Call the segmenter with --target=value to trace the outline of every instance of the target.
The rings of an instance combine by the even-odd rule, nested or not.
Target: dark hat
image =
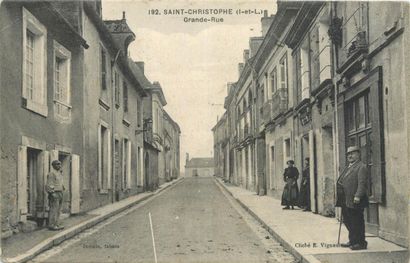
[[[61,165],[61,162],[59,160],[56,160],[52,161],[52,164],[53,166],[59,164]]]
[[[289,163],[293,165],[294,163],[294,161],[293,160],[289,160],[285,163],[289,164]]]
[[[360,148],[357,146],[350,146],[349,148],[348,146],[347,153],[355,152],[356,151],[360,152]]]

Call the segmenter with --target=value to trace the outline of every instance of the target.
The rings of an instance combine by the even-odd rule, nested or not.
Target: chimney
[[[240,77],[244,67],[244,63],[238,63],[238,69],[239,77]]]
[[[141,70],[143,74],[145,73],[144,70],[145,63],[143,61],[139,61],[134,63],[138,64],[137,65]]]
[[[249,56],[249,49],[247,49],[243,51],[243,58],[244,64],[246,64],[250,57]]]
[[[268,14],[267,10],[264,10],[264,15],[261,19],[262,35],[264,38],[270,27],[275,16],[274,15],[268,16]]]
[[[249,57],[251,58],[256,55],[257,52],[260,46],[263,41],[264,38],[262,37],[251,37],[249,41],[249,45],[250,49]]]

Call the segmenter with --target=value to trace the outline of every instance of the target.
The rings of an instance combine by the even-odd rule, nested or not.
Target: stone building
[[[226,111],[214,127],[212,129],[214,136],[214,154],[215,176],[222,178],[225,180],[229,180],[229,149],[228,140],[229,140],[228,136],[227,117]]]
[[[1,228],[3,237],[10,235],[11,230],[19,226],[23,228],[43,224],[48,215],[48,201],[45,189],[46,176],[50,168],[50,161],[57,159],[62,161],[64,184],[66,189],[62,212],[68,214],[78,213],[82,210],[81,197],[81,172],[82,166],[80,157],[83,153],[84,142],[79,138],[83,138],[83,128],[84,96],[83,89],[85,77],[83,73],[84,53],[90,45],[78,30],[59,13],[57,7],[48,2],[35,3],[3,1],[0,7],[0,24],[4,25],[0,42],[1,52],[1,101],[0,105],[1,137]]]
[[[125,13],[121,19],[105,21],[101,17],[101,1],[87,1],[23,2],[3,1],[0,7],[1,25],[9,25],[2,30],[3,36],[0,41],[1,51],[1,77],[1,170],[1,209],[2,237],[10,236],[11,230],[18,228],[25,231],[43,225],[48,213],[47,196],[44,185],[51,161],[58,159],[62,162],[65,189],[62,213],[69,215],[79,213],[129,197],[159,184],[162,177],[165,182],[165,164],[164,143],[166,134],[172,153],[170,159],[172,172],[168,177],[173,178],[179,176],[179,126],[169,116],[165,119],[162,107],[167,103],[158,83],[151,84],[144,75],[143,63],[134,63],[128,56],[128,45],[135,40],[135,35],[127,24]],[[145,145],[154,152],[150,161],[146,157]],[[152,127],[152,139],[147,138],[145,131]],[[142,103],[150,98],[152,109]],[[147,119],[143,112],[145,108],[149,109]],[[158,172],[149,173],[155,166]],[[150,167],[147,172],[143,166]],[[170,128],[164,128],[168,122]],[[158,163],[163,165],[158,170]]]
[[[179,177],[180,175],[180,137],[181,131],[179,126],[171,117],[165,110],[164,112],[164,117],[163,121],[164,123],[164,127],[165,163],[165,175],[166,181],[170,181]]]
[[[409,247],[409,232],[410,212],[408,199],[410,183],[408,179],[410,146],[409,126],[410,120],[409,92],[406,86],[408,81],[409,37],[409,4],[397,2],[294,2],[279,1],[276,15],[262,18],[263,41],[255,55],[247,59],[244,67],[240,63],[241,75],[234,89],[229,90],[225,102],[228,123],[234,123],[237,132],[229,133],[227,141],[234,143],[229,148],[237,148],[228,176],[233,183],[252,190],[248,184],[249,166],[256,165],[256,191],[260,194],[268,194],[279,198],[283,187],[283,169],[287,159],[294,159],[298,169],[303,170],[303,161],[307,156],[310,160],[311,203],[313,212],[328,216],[339,213],[334,207],[336,182],[340,172],[346,165],[345,152],[348,146],[360,146],[362,159],[368,166],[370,206],[365,211],[366,231],[402,246]],[[256,109],[252,117],[256,119],[256,130],[253,136],[254,142],[245,138],[245,127],[248,117],[243,111],[249,107],[245,91],[252,91]],[[255,161],[246,168],[246,145],[254,145]],[[219,151],[225,158],[231,159],[231,152]],[[234,117],[231,110],[234,103],[237,107]]]
[[[214,158],[193,158],[189,159],[189,155],[187,154],[186,158],[185,171],[185,177],[207,177],[214,176]]]
[[[291,66],[294,72],[292,85],[293,93],[294,109],[292,114],[294,118],[294,146],[296,166],[302,170],[306,158],[310,159],[310,178],[311,208],[313,212],[325,215],[334,215],[334,207],[335,177],[333,148],[334,142],[333,130],[334,122],[334,97],[332,79],[333,74],[332,55],[332,47],[328,31],[331,18],[330,5],[323,2],[309,2],[302,5],[299,10],[284,41],[292,51],[292,62]]]
[[[346,165],[345,150],[349,145],[357,145],[361,148],[362,161],[366,163],[370,172],[370,204],[365,216],[367,231],[400,245],[409,247],[409,222],[410,218],[409,201],[409,162],[410,158],[409,113],[409,64],[409,28],[410,24],[409,17],[410,6],[404,2],[334,2],[331,6],[330,36],[332,40],[334,52],[333,63],[335,70],[334,74],[336,117],[335,134],[337,139],[336,152],[337,168],[342,168]]]
[[[294,140],[293,109],[294,105],[292,84],[293,76],[292,60],[291,51],[283,42],[284,38],[289,32],[290,28],[298,9],[299,3],[289,3],[283,2],[278,5],[278,13],[274,16],[268,17],[265,15],[262,20],[269,19],[269,23],[263,24],[264,39],[255,57],[254,63],[255,73],[257,81],[258,110],[259,114],[258,118],[259,148],[258,153],[259,165],[259,172],[266,176],[259,176],[262,184],[260,184],[260,194],[264,193],[280,198],[284,186],[283,173],[287,161],[294,158]]]

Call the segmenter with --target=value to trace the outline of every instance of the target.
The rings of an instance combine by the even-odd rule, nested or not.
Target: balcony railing
[[[282,88],[280,89],[279,89],[273,94],[272,99],[272,117],[273,119],[277,118],[280,114],[284,113],[288,108],[288,94],[287,89]]]

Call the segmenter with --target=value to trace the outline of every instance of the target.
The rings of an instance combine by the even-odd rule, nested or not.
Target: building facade
[[[185,171],[185,177],[209,177],[214,176],[214,158],[193,158],[189,159],[189,155],[187,154],[186,158]]]
[[[144,75],[143,63],[135,62],[128,56],[128,45],[135,40],[135,35],[129,27],[124,13],[121,19],[103,21],[101,14],[101,1],[16,2],[12,1],[3,1],[0,6],[1,24],[6,26],[0,41],[2,62],[1,69],[1,87],[1,171],[1,217],[2,237],[10,236],[16,229],[27,231],[43,226],[48,216],[48,202],[45,183],[52,161],[57,159],[61,161],[65,188],[62,212],[68,215],[80,213],[121,200],[146,190],[152,190],[161,183],[159,178],[164,178],[167,170],[169,179],[179,177],[179,140],[180,130],[178,124],[169,117],[165,118],[162,107],[167,103],[158,84],[150,84]],[[169,157],[165,157],[164,145],[170,152]],[[152,108],[144,105],[148,99]],[[150,150],[152,158],[145,158]],[[158,163],[163,163],[162,168],[158,169]]]
[[[292,2],[279,1],[276,15],[262,18],[263,40],[256,52],[245,63],[235,88],[230,90],[225,100],[227,123],[233,122],[237,130],[229,134],[226,140],[233,143],[230,148],[237,149],[235,159],[230,157],[230,151],[215,151],[215,158],[234,160],[229,166],[235,169],[222,172],[232,183],[248,189],[253,177],[248,178],[251,164],[255,166],[255,189],[259,195],[268,194],[280,199],[283,188],[283,170],[288,159],[294,160],[297,168],[302,171],[305,158],[309,158],[311,206],[312,212],[327,216],[339,215],[335,205],[336,180],[346,164],[345,152],[348,146],[360,146],[362,161],[368,165],[370,206],[365,211],[367,231],[399,245],[408,247],[410,213],[408,201],[410,183],[408,179],[409,167],[409,107],[406,102],[410,96],[406,85],[408,78],[408,66],[405,62],[408,57],[409,27],[409,7],[406,3],[392,2]],[[253,141],[246,145],[254,145],[255,161],[247,166],[245,128],[248,118],[245,112],[251,97],[244,94],[253,91],[256,110],[252,117],[256,119],[256,129]],[[234,117],[230,108],[233,103],[237,106]],[[218,136],[215,128],[214,136]]]

